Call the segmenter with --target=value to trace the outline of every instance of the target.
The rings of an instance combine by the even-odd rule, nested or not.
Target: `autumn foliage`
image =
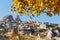
[[[60,0],[13,0],[12,11],[15,13],[19,13],[21,16],[25,14],[30,15],[31,14],[35,15],[36,13],[36,16],[39,16],[41,13],[42,12],[47,14],[47,16],[52,16],[54,13],[54,15],[58,14],[59,16],[60,10]],[[46,10],[47,10],[47,11],[46,12]]]

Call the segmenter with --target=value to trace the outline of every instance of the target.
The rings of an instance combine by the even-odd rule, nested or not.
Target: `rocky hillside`
[[[57,39],[55,40],[60,40],[60,25],[58,24],[49,23],[47,22],[43,23],[39,22],[35,22],[31,20],[27,21],[28,22],[23,22],[17,14],[17,17],[14,19],[12,15],[7,15],[9,16],[4,16],[3,19],[0,20],[0,39],[5,40],[52,40]]]

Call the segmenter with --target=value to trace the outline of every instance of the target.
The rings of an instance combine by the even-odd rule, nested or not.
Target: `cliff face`
[[[31,38],[31,40],[33,39],[33,40],[38,40],[42,38],[44,38],[47,37],[48,38],[49,35],[51,36],[49,37],[51,39],[52,36],[54,35],[54,37],[56,36],[57,37],[60,36],[60,30],[59,31],[60,27],[59,24],[52,24],[52,23],[48,23],[47,21],[46,23],[41,23],[41,22],[35,22],[31,20],[29,22],[23,22],[17,14],[17,17],[14,19],[12,15],[4,16],[3,19],[0,20],[0,33],[2,35],[5,37],[6,36],[8,38],[12,37],[12,36],[17,36],[23,39],[22,40],[25,40],[23,38],[25,38],[26,40],[30,39]],[[54,35],[54,33],[56,33],[56,35]],[[51,33],[53,33],[53,35]],[[26,39],[27,37],[28,39]],[[52,31],[52,30],[54,30]],[[55,32],[53,33],[53,32]],[[21,36],[21,35],[23,35]],[[34,37],[32,38],[32,37]],[[48,35],[48,36],[47,36]],[[38,37],[38,38],[37,38]]]
[[[18,27],[19,31],[20,29],[22,30],[26,29],[25,30],[29,29],[27,30],[33,29],[35,31],[39,31],[41,29],[45,29],[50,28],[50,29],[59,27],[59,25],[57,24],[48,23],[48,22],[43,23],[39,22],[35,22],[31,20],[28,22],[23,22],[20,18],[18,14],[17,17],[14,19],[12,15],[6,15],[8,16],[4,16],[3,19],[0,20],[0,28],[7,29],[11,30],[11,29],[15,27],[15,26]]]

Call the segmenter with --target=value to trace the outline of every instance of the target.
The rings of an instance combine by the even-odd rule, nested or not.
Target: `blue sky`
[[[11,14],[14,18],[19,14],[13,14],[13,12],[11,12],[11,10],[12,0],[0,0],[0,19],[1,19],[5,16]],[[42,14],[38,17],[34,17],[33,20],[41,22],[46,22],[53,23],[60,24],[60,16],[56,15],[51,17],[48,17],[45,13],[43,14]],[[29,20],[29,16],[25,15],[24,16],[20,16],[21,20],[24,21],[28,21]]]

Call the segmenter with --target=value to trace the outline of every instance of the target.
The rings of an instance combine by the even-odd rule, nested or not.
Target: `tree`
[[[58,14],[59,16],[60,10],[60,1],[58,0],[13,0],[12,11],[15,13],[19,13],[21,16],[25,14],[30,15],[30,13],[33,17],[36,13],[36,16],[39,16],[41,13],[42,12],[47,14],[47,16],[52,16],[54,13],[54,15]],[[46,10],[47,10],[47,11],[46,12]]]

